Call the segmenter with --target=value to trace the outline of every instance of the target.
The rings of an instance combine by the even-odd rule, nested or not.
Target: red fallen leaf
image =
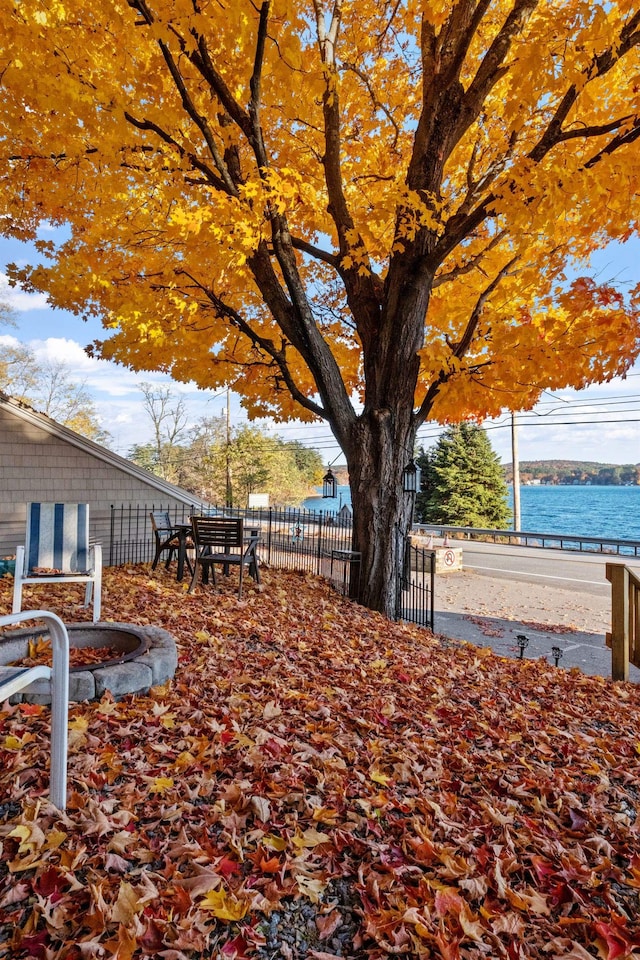
[[[446,939],[443,933],[439,932],[435,936],[434,938],[442,956],[442,960],[460,960],[459,941]]]
[[[634,936],[627,930],[625,921],[622,917],[614,916],[611,923],[597,922],[593,925],[595,930],[606,942],[608,950],[606,960],[615,960],[619,957],[628,955],[632,947],[636,946],[640,946],[640,936]]]
[[[545,858],[538,855],[531,856],[531,861],[540,882],[545,890],[546,890],[548,878],[557,874],[557,868]]]
[[[264,743],[263,749],[272,756],[277,758],[287,751],[287,747],[276,740],[271,738]]]
[[[570,808],[569,813],[571,820],[571,824],[572,830],[579,831],[583,830],[588,825],[589,821],[581,812],[574,808]]]
[[[316,916],[315,921],[319,934],[319,938],[321,941],[329,938],[342,924],[342,916],[338,910],[332,910],[329,914]]]
[[[149,952],[157,953],[163,947],[163,933],[154,919],[149,919],[145,931],[139,941]]]
[[[223,857],[218,862],[216,865],[216,871],[226,878],[235,874],[240,873],[240,864],[236,861]]]
[[[182,886],[177,886],[171,890],[171,898],[172,904],[177,915],[183,915],[188,913],[192,906],[193,903],[190,891]]]
[[[450,912],[455,914],[459,913],[465,903],[457,892],[450,888],[449,890],[437,891],[435,897],[435,909],[439,916],[443,917]]]
[[[34,884],[34,888],[42,897],[49,898],[54,903],[61,898],[61,892],[68,884],[65,878],[61,876],[56,868],[52,866],[38,876]]]
[[[232,960],[246,960],[250,955],[246,952],[249,947],[248,943],[240,934],[233,939],[228,941],[222,946],[220,950],[222,957]]]
[[[0,900],[0,909],[8,907],[25,899],[32,894],[31,884],[24,881],[21,881],[12,885]]]
[[[261,858],[258,864],[259,868],[265,873],[278,873],[282,868],[282,862],[275,856],[267,860],[263,858]]]
[[[47,945],[49,942],[49,936],[48,931],[44,930],[36,934],[21,938],[20,946],[25,952],[27,957],[32,957],[38,960],[46,960],[47,952]]]

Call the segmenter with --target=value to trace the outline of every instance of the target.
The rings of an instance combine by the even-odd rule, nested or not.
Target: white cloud
[[[0,300],[9,305],[14,311],[24,313],[36,310],[48,309],[48,303],[45,295],[39,293],[33,294],[26,293],[18,288],[12,288],[9,284],[6,275],[0,273]]]

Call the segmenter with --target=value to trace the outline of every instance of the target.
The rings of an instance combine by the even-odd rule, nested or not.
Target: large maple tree
[[[636,2],[565,0],[357,0],[263,0],[94,0],[1,0],[1,230],[16,237],[33,238],[43,221],[69,225],[64,243],[41,245],[50,262],[13,275],[72,312],[100,315],[111,335],[93,349],[140,370],[160,369],[209,389],[232,383],[251,415],[326,420],[347,457],[354,508],[354,548],[361,551],[364,603],[394,613],[399,550],[412,507],[400,483],[419,426],[428,418],[446,422],[532,406],[542,389],[584,384],[622,373],[639,352],[637,300],[585,278],[569,283],[564,271],[613,238],[625,238],[637,228],[640,115],[640,11]]]

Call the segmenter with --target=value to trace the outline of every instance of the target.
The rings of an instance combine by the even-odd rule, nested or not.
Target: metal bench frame
[[[0,667],[0,700],[5,700],[17,693],[27,690],[35,680],[48,679],[51,692],[51,750],[50,773],[50,801],[62,811],[66,807],[69,684],[69,640],[66,627],[60,618],[48,611],[37,610],[14,613],[0,617],[0,627],[15,625],[40,618],[47,622],[47,631],[51,639],[53,651],[53,667],[42,665],[30,667]]]

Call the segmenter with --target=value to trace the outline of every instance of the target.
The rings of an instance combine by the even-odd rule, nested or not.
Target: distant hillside
[[[539,482],[549,484],[583,484],[606,485],[640,485],[640,464],[611,464],[587,461],[559,460],[542,460],[538,461],[520,461],[520,475],[521,483]],[[513,482],[513,468],[511,463],[503,465],[506,482]]]

